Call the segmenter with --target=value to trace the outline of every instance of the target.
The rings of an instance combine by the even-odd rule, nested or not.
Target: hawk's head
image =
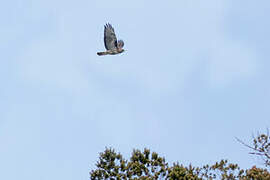
[[[124,45],[124,41],[122,40],[118,40],[117,43],[117,47],[118,49],[122,49]]]

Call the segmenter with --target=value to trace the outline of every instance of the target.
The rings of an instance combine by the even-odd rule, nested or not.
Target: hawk
[[[123,45],[124,47],[124,43],[123,40],[117,40],[114,29],[111,25],[112,24],[107,23],[104,27],[104,43],[106,50],[105,52],[97,52],[97,55],[101,56],[104,55],[112,55],[119,54],[123,52],[124,52]]]

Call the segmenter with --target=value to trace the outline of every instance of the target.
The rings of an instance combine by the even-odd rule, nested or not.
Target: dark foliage
[[[218,162],[213,165],[206,165],[202,167],[194,167],[191,165],[187,166],[187,167],[178,163],[175,163],[171,166],[169,166],[165,159],[154,152],[151,153],[149,149],[144,149],[144,151],[137,150],[133,150],[132,154],[129,160],[125,160],[120,153],[116,153],[114,149],[110,148],[106,148],[106,150],[100,154],[99,160],[96,165],[97,169],[90,172],[90,179],[93,180],[104,180],[102,179],[115,180],[127,179],[134,180],[156,180],[160,179],[177,180],[199,180],[208,179],[235,180],[233,179],[248,180],[252,179],[261,180],[270,180],[270,173],[265,169],[258,168],[254,166],[250,169],[244,170],[240,168],[237,164],[231,164],[226,160],[222,160]]]

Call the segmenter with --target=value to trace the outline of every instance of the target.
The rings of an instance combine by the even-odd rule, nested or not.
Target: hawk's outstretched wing
[[[105,52],[97,52],[97,55],[101,56],[104,55],[112,55],[119,54],[123,52],[124,52],[123,45],[124,47],[124,42],[121,40],[117,40],[114,29],[111,25],[112,24],[107,23],[104,27],[104,42],[106,50]]]
[[[115,34],[114,29],[111,25],[111,23],[110,25],[109,23],[105,25],[104,28],[104,40],[105,48],[108,50],[113,50],[117,48],[117,39]]]

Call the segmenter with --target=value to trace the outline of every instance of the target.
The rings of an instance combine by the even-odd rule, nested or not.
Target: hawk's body
[[[123,52],[124,52],[123,45],[124,47],[124,42],[121,40],[117,40],[114,30],[114,29],[109,23],[104,26],[104,44],[107,51],[103,52],[99,52],[97,53],[99,56],[104,55],[112,55],[119,54]]]

